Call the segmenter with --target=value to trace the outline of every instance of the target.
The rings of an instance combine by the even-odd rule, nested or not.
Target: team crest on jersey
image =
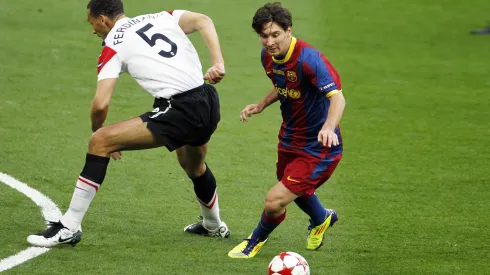
[[[291,82],[296,82],[297,80],[297,76],[295,71],[287,71],[287,79]]]
[[[300,98],[301,94],[299,91],[294,89],[290,89],[288,94],[290,98],[295,99],[296,99]]]

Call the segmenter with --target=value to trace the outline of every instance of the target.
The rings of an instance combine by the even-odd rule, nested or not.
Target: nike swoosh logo
[[[59,243],[63,243],[71,240],[72,238],[73,240],[73,236],[68,238],[64,239],[60,236],[58,241]]]
[[[298,182],[299,184],[299,181],[292,179],[291,178],[289,175],[287,178],[287,180],[295,182]]]
[[[104,63],[104,62],[101,63],[97,65],[98,68],[102,66]]]

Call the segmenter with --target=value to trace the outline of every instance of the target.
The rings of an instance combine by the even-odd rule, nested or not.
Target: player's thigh
[[[311,180],[316,182],[315,190],[317,188],[318,188],[328,181],[334,172],[338,165],[342,157],[342,154],[338,154],[340,155],[337,155],[327,159],[323,159],[315,168],[315,173],[313,173],[310,177]]]
[[[137,117],[131,119],[113,124],[103,127],[95,132],[92,137],[91,144],[95,143],[101,144],[109,150],[110,152],[126,150],[133,150],[146,149],[158,147],[165,145],[162,140],[157,140],[152,133],[147,127],[147,122],[143,122],[141,118]]]
[[[284,169],[284,174],[280,180],[284,185],[288,189],[295,194],[300,195],[307,193],[308,194],[312,193],[316,188],[318,181],[312,180],[311,176],[315,173],[319,163],[321,163],[321,159],[313,156],[301,154],[296,154]]]
[[[281,180],[288,189],[292,192],[299,195],[305,194],[312,195],[318,187],[328,180],[337,166],[342,156],[341,154],[333,157],[320,158],[310,155],[299,155],[288,164],[285,170],[283,178]]]
[[[278,149],[276,163],[276,172],[277,180],[279,181],[283,178],[285,169],[286,169],[287,165],[291,162],[292,158],[292,154],[289,152],[288,152]]]

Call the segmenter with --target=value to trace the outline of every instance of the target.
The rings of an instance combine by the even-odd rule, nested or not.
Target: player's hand
[[[113,160],[118,160],[122,159],[122,154],[119,152],[112,152],[114,153],[110,153],[112,154],[110,155]]]
[[[339,140],[337,134],[332,129],[328,128],[322,128],[318,135],[318,142],[322,144],[324,146],[330,148],[333,146],[335,146],[339,145]]]
[[[218,83],[224,78],[225,74],[225,70],[224,63],[217,63],[208,69],[204,76],[204,80],[206,80],[211,84],[216,84]]]
[[[260,113],[263,111],[263,107],[259,104],[249,104],[251,105],[247,105],[240,113],[240,121],[243,122],[248,122],[248,120],[247,118],[252,116],[252,115]]]

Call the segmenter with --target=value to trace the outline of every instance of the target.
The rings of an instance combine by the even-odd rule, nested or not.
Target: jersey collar
[[[297,41],[295,37],[292,37],[290,45],[286,55],[284,59],[279,59],[279,60],[272,57],[273,61],[278,64],[283,64],[290,60],[290,56],[291,57],[295,47]]]

